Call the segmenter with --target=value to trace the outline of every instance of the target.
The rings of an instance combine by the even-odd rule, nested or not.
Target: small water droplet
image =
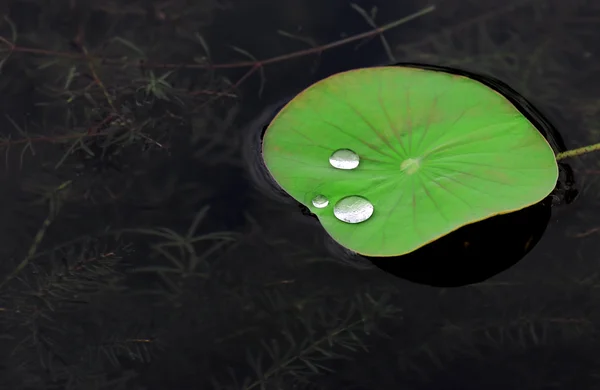
[[[330,164],[335,168],[349,170],[354,169],[359,166],[360,158],[356,153],[351,150],[347,149],[339,149],[332,154],[329,159]]]
[[[373,205],[366,199],[362,197],[353,195],[344,198],[338,201],[334,207],[334,214],[336,218],[343,222],[352,223],[359,223],[367,220],[372,216],[374,209]]]
[[[329,202],[329,201],[325,196],[321,195],[317,195],[312,201],[313,206],[317,208],[324,208],[328,206]]]

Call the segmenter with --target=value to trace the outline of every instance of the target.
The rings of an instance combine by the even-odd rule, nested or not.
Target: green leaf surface
[[[558,168],[553,150],[541,134],[511,102],[499,93],[479,82],[464,76],[424,69],[391,66],[359,69],[337,74],[310,86],[286,105],[271,122],[263,138],[263,160],[273,178],[286,192],[317,215],[325,230],[341,245],[360,254],[372,256],[396,256],[408,253],[467,224],[527,207],[545,198],[555,187],[558,177]],[[334,206],[347,196],[362,196],[373,205],[373,214],[366,221],[358,223],[343,222],[334,215]],[[359,158],[359,165],[353,169],[336,169],[329,160],[333,153],[341,149],[352,150]],[[317,208],[312,202],[318,195],[329,200],[327,207]]]

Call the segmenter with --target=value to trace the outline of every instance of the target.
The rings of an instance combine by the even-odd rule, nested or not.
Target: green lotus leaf
[[[360,254],[371,256],[397,256],[411,252],[465,225],[497,215],[518,210],[539,202],[552,192],[558,179],[558,167],[552,147],[527,118],[506,98],[486,85],[467,77],[439,71],[397,66],[387,66],[352,70],[334,75],[312,85],[289,102],[270,123],[263,137],[263,160],[274,180],[292,197],[307,207],[317,216],[325,230],[341,245]]]

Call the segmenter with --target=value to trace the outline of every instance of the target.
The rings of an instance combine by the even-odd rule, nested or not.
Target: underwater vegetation
[[[409,280],[437,286],[457,286],[484,281],[511,266],[531,250],[544,231],[550,217],[549,209],[557,196],[557,190],[573,183],[569,168],[563,165],[569,183],[559,183],[558,159],[597,149],[596,145],[574,151],[554,150],[551,145],[564,145],[556,130],[524,97],[497,79],[451,68],[419,64],[397,64],[353,70],[333,75],[310,86],[288,102],[264,128],[262,135],[262,159],[273,180],[314,215],[333,239],[347,249],[369,259],[380,268]],[[449,240],[436,241],[454,232]],[[439,262],[442,253],[450,257]]]
[[[600,140],[598,86],[598,4],[585,0],[442,1],[426,5],[416,1],[359,0],[355,1],[133,0],[82,1],[10,0],[0,6],[0,200],[0,390],[159,390],[170,389],[284,390],[596,389],[600,380],[598,233],[600,160],[594,152],[567,160],[565,151]],[[353,70],[398,63],[411,68],[461,76],[485,94],[499,89],[521,126],[542,133],[555,158],[558,175],[553,190],[537,203],[462,226],[400,256],[369,256],[396,249],[374,240],[366,254],[359,253],[370,241],[336,241],[319,221],[346,195],[336,191],[296,200],[274,180],[263,161],[260,134],[297,94],[321,80]],[[369,142],[392,157],[388,161],[347,141],[310,160],[349,177],[379,160],[424,180],[424,164],[405,164],[375,133]],[[363,197],[374,207],[370,219],[349,226],[360,227],[382,218],[378,197],[394,196],[391,172],[382,172],[382,186]],[[477,74],[496,76],[531,101],[531,108],[519,95],[482,83]],[[379,103],[362,114],[388,123]],[[384,139],[401,153],[394,130],[384,126]],[[333,182],[321,183],[316,172],[310,178],[323,189],[344,189]],[[348,180],[352,196],[370,188]],[[415,235],[405,250],[426,243]],[[317,107],[325,119],[337,124],[325,107]],[[423,99],[422,117],[434,106]],[[403,111],[384,104],[390,117]],[[340,219],[330,219],[333,234]],[[358,163],[354,169],[333,168]],[[463,284],[462,288],[430,287]],[[378,178],[366,175],[367,184]]]

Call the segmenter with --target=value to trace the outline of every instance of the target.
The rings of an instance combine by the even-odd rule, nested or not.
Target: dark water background
[[[378,37],[310,56],[278,62],[265,67],[263,93],[258,72],[234,89],[230,88],[249,68],[201,68],[206,63],[222,64],[248,60],[248,54],[261,60],[307,48],[307,44],[276,33],[279,29],[324,44],[371,28],[348,1],[202,0],[141,1],[15,0],[1,4],[1,23],[0,123],[2,158],[0,261],[0,389],[411,389],[595,389],[600,387],[599,291],[598,156],[592,155],[570,160],[580,195],[573,203],[555,207],[548,228],[538,245],[517,265],[481,284],[453,289],[435,288],[409,283],[378,270],[347,264],[344,254],[335,251],[320,228],[295,205],[268,197],[254,178],[248,135],[272,105],[331,73],[390,61]],[[600,5],[588,0],[472,1],[445,0],[433,3],[437,10],[384,34],[396,60],[458,67],[495,76],[519,91],[548,116],[571,148],[600,141],[599,59]],[[380,26],[431,5],[422,1],[355,1],[364,10],[379,6],[375,21]]]

